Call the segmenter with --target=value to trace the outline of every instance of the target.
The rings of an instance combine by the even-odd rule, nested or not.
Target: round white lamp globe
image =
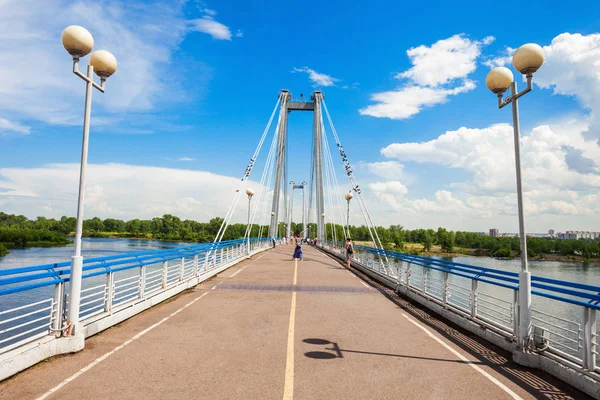
[[[345,199],[348,201],[349,201],[353,198],[353,194],[350,192],[349,192],[345,195]]]
[[[96,50],[91,56],[90,61],[90,65],[92,65],[96,74],[102,78],[107,78],[113,74],[117,69],[117,61],[115,57],[109,52],[105,50]]]
[[[246,190],[246,194],[251,197],[252,196],[256,193],[250,188],[247,188]]]
[[[94,41],[91,33],[81,26],[73,25],[64,29],[61,36],[61,40],[64,47],[74,58],[84,57],[92,51],[94,45]]]
[[[514,68],[523,74],[531,74],[536,72],[541,67],[544,62],[544,52],[541,46],[534,43],[528,43],[518,48],[513,56],[513,64]]]
[[[497,94],[501,94],[505,92],[510,86],[513,81],[514,77],[512,73],[508,68],[504,67],[496,67],[489,72],[486,78],[486,85],[490,91]]]

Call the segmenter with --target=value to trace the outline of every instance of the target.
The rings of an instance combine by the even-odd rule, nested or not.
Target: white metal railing
[[[165,294],[174,295],[185,289],[188,282],[207,278],[227,267],[271,246],[271,241],[252,239],[249,249],[247,239],[173,249],[152,251],[91,259],[84,261],[80,308],[80,322],[84,327],[101,320],[106,321],[134,305],[143,303],[148,299]],[[67,333],[66,316],[70,262],[0,271],[0,364],[7,353],[43,337],[59,337]],[[121,317],[113,319],[118,322]]]
[[[353,262],[383,278],[382,282],[389,282],[389,286],[394,288],[403,287],[436,303],[500,334],[515,342],[518,336],[518,279],[511,273],[400,253],[354,245]],[[532,312],[532,349],[542,353],[549,353],[572,362],[589,371],[600,371],[600,365],[596,362],[599,330],[596,324],[596,312],[600,298],[600,287],[566,282],[545,278],[533,277],[533,301],[540,303],[556,302],[568,316],[561,315],[533,307]],[[343,259],[345,250],[342,243],[324,242],[319,246]]]

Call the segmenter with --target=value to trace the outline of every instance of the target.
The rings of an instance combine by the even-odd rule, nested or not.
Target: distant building
[[[564,233],[558,233],[557,236],[560,239],[566,240],[569,239],[576,239],[574,240],[583,239],[590,239],[595,240],[600,239],[600,232],[584,231],[567,231]]]
[[[489,228],[489,236],[494,237],[498,237],[499,235],[499,230],[495,228],[491,228],[490,230]]]
[[[555,231],[554,229],[550,229],[548,232],[548,234],[550,237],[554,237],[555,235]]]

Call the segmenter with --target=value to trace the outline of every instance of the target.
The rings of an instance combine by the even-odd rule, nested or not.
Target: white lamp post
[[[327,239],[327,235],[326,228],[327,228],[325,220],[325,213],[321,213],[323,214],[321,216],[323,220],[324,234],[324,240],[326,243]]]
[[[87,164],[89,129],[91,109],[92,87],[103,93],[105,89],[105,80],[117,70],[117,61],[112,54],[104,50],[97,50],[91,55],[89,64],[87,68],[87,75],[82,74],[79,70],[78,66],[80,58],[85,56],[92,51],[94,43],[92,36],[85,28],[73,25],[66,28],[62,33],[61,39],[64,47],[73,58],[73,73],[78,76],[86,82],[86,90],[84,114],[82,148],[80,169],[75,244],[75,251],[72,260],[67,318],[70,336],[79,333],[79,318],[83,259],[81,255],[81,244],[83,217],[85,183]],[[94,83],[94,71],[100,78],[100,84]]]
[[[250,239],[251,231],[250,220],[251,200],[255,193],[251,188],[246,188],[246,193],[248,197],[248,223],[247,227],[248,231],[247,248],[248,254],[250,254]]]
[[[544,51],[538,44],[529,43],[522,46],[516,51],[513,57],[513,65],[517,71],[526,76],[527,88],[520,92],[517,91],[517,85],[510,70],[504,67],[498,67],[491,70],[486,77],[486,86],[498,96],[498,107],[501,108],[512,103],[517,188],[518,211],[519,217],[519,229],[521,260],[521,270],[519,274],[519,345],[522,349],[526,349],[531,333],[531,274],[528,269],[526,236],[523,205],[523,197],[521,173],[520,142],[520,133],[518,105],[518,99],[532,90],[532,76],[542,65],[544,61]],[[503,94],[510,88],[511,94],[503,100]]]
[[[350,191],[344,196],[347,202],[347,222],[346,227],[347,233],[347,237],[350,238],[349,221],[350,202],[353,197],[353,195],[351,191]]]

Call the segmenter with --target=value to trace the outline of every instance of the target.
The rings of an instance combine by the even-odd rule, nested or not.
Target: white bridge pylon
[[[311,96],[310,101],[294,101],[289,90],[280,90],[277,102],[252,158],[247,166],[227,214],[216,237],[215,242],[221,241],[234,212],[244,185],[250,176],[275,116],[279,111],[275,130],[257,191],[258,199],[252,202],[254,208],[248,210],[249,222],[246,231],[246,238],[257,236],[252,230],[257,213],[260,219],[258,237],[262,237],[266,234],[271,238],[281,237],[279,226],[281,220],[285,225],[285,235],[292,236],[291,230],[294,189],[303,189],[302,212],[302,229],[304,238],[308,238],[310,222],[314,222],[317,228],[316,237],[321,242],[328,240],[341,241],[350,235],[344,210],[344,196],[349,190],[341,191],[327,137],[323,115],[325,114],[333,138],[343,162],[345,171],[350,183],[350,189],[354,194],[374,246],[382,250],[382,245],[365,203],[359,186],[354,177],[351,165],[344,150],[326,105],[322,91],[315,91]],[[288,181],[288,118],[292,111],[302,111],[313,112],[313,142],[309,183],[298,184]],[[268,232],[263,232],[263,227],[267,219],[269,223]],[[309,192],[307,206],[306,189],[308,185]],[[269,202],[271,207],[270,214],[267,209]],[[327,199],[327,212],[324,206]]]

